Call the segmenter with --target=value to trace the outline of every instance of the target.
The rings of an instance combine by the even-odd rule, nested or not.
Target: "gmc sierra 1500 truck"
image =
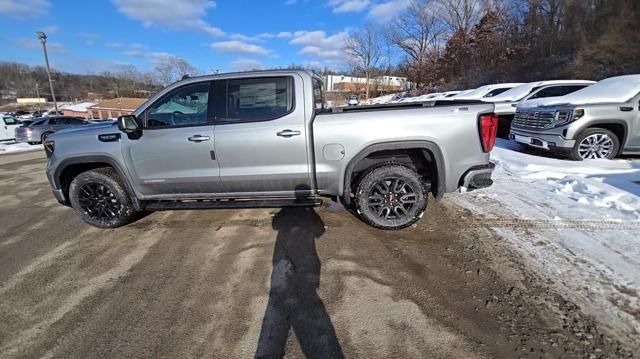
[[[370,225],[385,229],[400,229],[415,223],[425,212],[429,191],[437,198],[463,187],[470,190],[490,186],[494,166],[489,160],[489,153],[494,146],[497,123],[492,104],[455,105],[434,107],[420,103],[347,107],[328,110],[324,107],[323,85],[320,78],[307,71],[265,71],[225,74],[188,78],[171,85],[151,98],[131,115],[120,117],[116,123],[65,130],[52,135],[44,142],[48,157],[47,174],[55,196],[60,203],[73,207],[82,219],[92,225],[105,228],[122,226],[134,220],[141,211],[226,208],[305,206],[320,205],[322,196],[338,199]]]
[[[612,159],[621,154],[635,155],[640,154],[640,75],[628,75],[605,79],[588,87],[564,96],[525,101],[519,105],[511,126],[510,139],[529,146],[565,155],[573,160],[598,159]]]

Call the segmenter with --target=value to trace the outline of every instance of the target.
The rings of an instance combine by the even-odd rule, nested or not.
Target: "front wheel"
[[[415,171],[407,167],[400,165],[391,164],[376,168],[365,175],[359,183],[356,196],[356,202],[357,212],[364,221],[377,228],[393,230],[405,228],[417,222],[422,216],[426,209],[428,194],[424,181]]]
[[[586,130],[579,135],[573,148],[569,154],[569,157],[573,160],[600,159],[612,159],[616,157],[620,147],[620,143],[618,138],[614,133],[609,130],[601,128],[591,128]]]
[[[87,223],[100,228],[116,228],[127,224],[134,220],[139,212],[135,210],[130,196],[118,175],[112,168],[99,168],[81,173],[71,182],[69,189],[69,194],[71,205],[82,219]]]

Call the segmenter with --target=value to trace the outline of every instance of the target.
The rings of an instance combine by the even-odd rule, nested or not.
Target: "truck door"
[[[640,96],[637,96],[632,102],[633,110],[629,112],[628,131],[628,137],[626,147],[630,150],[636,151],[640,150]],[[625,144],[621,143],[621,146],[625,146]]]
[[[171,91],[151,105],[140,117],[145,123],[141,137],[137,138],[123,138],[122,149],[128,169],[138,189],[145,195],[170,195],[209,194],[221,192],[218,163],[213,155],[213,124],[209,116],[209,100],[210,82],[184,85]]]
[[[284,76],[280,75],[228,80],[223,84],[225,96],[216,110],[215,127],[215,150],[220,166],[220,178],[225,191],[249,196],[310,194],[311,184],[305,116],[304,97],[302,79],[298,76]]]

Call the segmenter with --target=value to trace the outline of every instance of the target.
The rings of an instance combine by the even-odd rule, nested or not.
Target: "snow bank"
[[[593,160],[574,162],[520,152],[520,147],[508,141],[498,140],[498,146],[492,153],[492,160],[498,165],[494,174],[495,185],[490,188],[449,198],[478,214],[486,225],[510,244],[530,266],[547,278],[551,279],[561,293],[578,304],[601,323],[602,327],[623,340],[636,346],[640,345],[640,228],[640,160]]]
[[[13,153],[30,151],[39,150],[43,150],[42,145],[30,145],[26,143],[17,143],[13,141],[8,142],[0,142],[0,155],[9,153]]]

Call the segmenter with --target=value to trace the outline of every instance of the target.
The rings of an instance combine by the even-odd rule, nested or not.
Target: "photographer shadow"
[[[324,224],[313,208],[283,208],[273,217],[272,226],[278,232],[273,255],[270,293],[255,356],[257,358],[279,358],[283,356],[289,333],[292,329],[306,358],[340,358],[344,357],[333,326],[325,307],[317,292],[320,282],[321,263],[316,250],[315,241],[324,234],[325,229]]]

